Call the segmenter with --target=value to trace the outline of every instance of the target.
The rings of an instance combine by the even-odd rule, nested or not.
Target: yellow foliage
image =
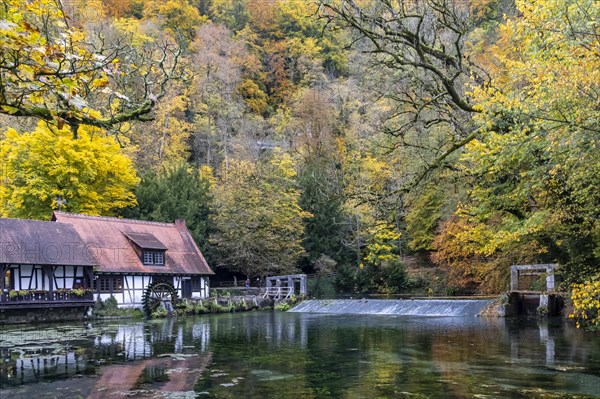
[[[573,312],[569,314],[569,318],[574,319],[576,323],[577,328],[585,328],[591,330],[600,330],[600,275],[595,278],[591,279],[581,284],[574,284],[571,289],[571,298],[573,305]]]
[[[133,18],[120,18],[115,20],[115,25],[119,31],[119,32],[128,34],[131,38],[132,44],[137,47],[140,47],[146,44],[154,42],[154,38],[150,36],[145,34],[141,26],[140,20]]]
[[[136,204],[135,197],[131,191],[138,182],[132,163],[112,137],[105,137],[99,130],[82,126],[79,130],[79,139],[73,139],[72,134],[67,128],[59,129],[50,129],[47,124],[40,122],[34,132],[21,134],[10,128],[5,134],[5,138],[0,144],[0,164],[4,165],[4,180],[0,192],[0,215],[4,217],[14,217],[40,219],[47,219],[57,206],[56,199],[60,197],[67,202],[61,207],[65,210],[95,215],[112,215],[115,210]]]

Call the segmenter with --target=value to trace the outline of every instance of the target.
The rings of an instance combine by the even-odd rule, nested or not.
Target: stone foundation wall
[[[67,321],[83,320],[88,312],[88,306],[81,306],[79,307],[42,308],[36,309],[6,309],[0,310],[0,323],[5,324],[41,323]]]

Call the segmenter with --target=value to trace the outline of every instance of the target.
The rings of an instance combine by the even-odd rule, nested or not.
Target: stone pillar
[[[304,295],[303,296],[307,294],[307,277],[306,275],[302,275],[301,277],[300,284],[300,295]]]
[[[547,268],[546,271],[546,290],[549,292],[553,292],[555,288],[554,269],[555,268]]]
[[[518,278],[519,272],[516,268],[512,267],[511,266],[510,283],[510,290],[513,291],[518,291]]]
[[[547,310],[548,308],[548,303],[549,305],[548,296],[547,294],[540,294],[539,307],[545,307]]]

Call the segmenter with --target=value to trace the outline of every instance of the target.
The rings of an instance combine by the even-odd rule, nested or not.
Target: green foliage
[[[278,311],[288,311],[291,307],[292,306],[288,303],[284,302],[279,302],[281,303],[276,304],[274,309]]]
[[[223,305],[222,305],[215,299],[216,300],[212,300],[207,303],[207,307],[210,313],[228,313],[233,311],[234,309],[233,305],[231,300],[227,301],[227,304]]]
[[[114,318],[112,317],[121,318],[131,318],[140,318],[144,317],[144,313],[140,309],[128,308],[119,308],[117,300],[112,295],[104,301],[99,298],[96,300],[93,312],[93,316],[100,318]]]
[[[167,317],[169,313],[168,313],[167,309],[161,306],[160,305],[157,309],[152,312],[151,317],[152,318],[162,318]]]
[[[337,292],[348,293],[355,292],[356,280],[356,267],[351,266],[347,265],[344,265],[338,268],[338,273],[333,280],[333,284]]]
[[[92,291],[86,289],[80,288],[75,288],[77,289],[72,289],[71,292],[72,293],[77,296],[82,297],[87,293]]]
[[[247,7],[248,7],[248,0],[212,0],[208,12],[211,19],[217,23],[221,23],[234,32],[237,32],[246,27],[251,17]]]
[[[9,293],[9,297],[11,298],[15,298],[21,296],[21,297],[26,295],[30,293],[29,292],[28,290],[10,290]]]
[[[305,220],[305,237],[303,246],[309,255],[308,259],[313,262],[317,261],[321,256],[326,256],[337,262],[350,257],[350,252],[343,242],[347,233],[343,226],[347,216],[343,209],[342,183],[337,169],[332,165],[327,165],[325,159],[321,158],[307,163],[301,171],[298,177],[298,183],[302,189],[302,193],[299,202],[301,208],[311,213],[312,217]]]
[[[392,262],[381,268],[370,265],[366,265],[361,269],[356,271],[355,278],[355,292],[366,293],[398,294],[408,287],[408,279],[403,264]]]
[[[403,264],[397,262],[393,262],[381,270],[381,275],[378,287],[378,291],[387,294],[398,294],[408,287],[409,281]]]
[[[131,191],[139,181],[137,177],[131,161],[112,137],[106,137],[96,130],[85,127],[79,128],[79,139],[73,139],[70,131],[66,128],[55,129],[41,121],[33,132],[20,134],[11,128],[6,132],[5,139],[0,142],[0,161],[4,166],[4,181],[0,189],[0,215],[6,217],[14,217],[38,219],[49,219],[53,209],[58,209],[57,199],[67,200],[62,206],[63,210],[94,215],[113,215],[120,209],[135,204],[135,197]]]
[[[408,278],[403,264],[399,262],[391,262],[382,267],[377,267],[371,264],[364,265],[362,268],[349,267],[341,268],[339,274],[334,278],[333,284],[338,292],[366,294],[368,293],[397,294],[402,292],[407,289],[411,288],[412,281]]]
[[[110,295],[109,298],[108,298],[104,301],[103,308],[107,310],[114,310],[118,309],[118,303],[116,299],[113,295]]]
[[[208,221],[212,197],[210,193],[212,178],[212,171],[207,167],[198,170],[185,164],[180,164],[172,167],[163,169],[160,173],[150,172],[143,176],[139,185],[135,190],[137,201],[137,206],[127,209],[122,213],[125,217],[137,219],[165,222],[172,222],[178,219],[184,219],[188,228],[202,250],[205,246],[208,238]]]
[[[409,248],[415,251],[428,251],[432,249],[432,244],[437,233],[437,228],[442,217],[442,206],[444,202],[443,195],[438,186],[429,185],[423,191],[410,205],[408,213],[405,218],[407,232],[410,238],[408,244]]]
[[[336,293],[336,290],[334,284],[334,277],[316,277],[316,278],[308,280],[307,285],[307,294],[309,297],[321,299],[334,298]]]

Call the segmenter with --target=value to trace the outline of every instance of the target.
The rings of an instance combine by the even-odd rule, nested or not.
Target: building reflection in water
[[[212,351],[238,343],[254,342],[262,350],[273,352],[284,345],[297,351],[296,353],[313,351],[321,345],[329,345],[332,334],[353,334],[360,330],[368,331],[373,328],[388,329],[402,343],[389,342],[391,352],[397,350],[396,355],[410,364],[415,355],[401,348],[419,348],[429,346],[433,360],[438,361],[440,370],[449,365],[455,364],[472,352],[488,353],[491,349],[500,357],[514,364],[544,364],[549,368],[560,367],[569,358],[578,359],[586,356],[577,344],[578,333],[553,321],[523,322],[500,319],[492,321],[478,319],[460,320],[378,318],[376,327],[372,325],[374,318],[348,317],[341,319],[308,314],[291,314],[279,312],[251,312],[242,314],[230,314],[191,318],[177,318],[148,321],[120,321],[56,327],[46,327],[41,331],[25,327],[20,330],[16,327],[0,329],[0,388],[82,376],[92,376],[87,398],[106,396],[106,385],[121,393],[134,389],[193,390],[196,382],[207,368],[213,357]],[[457,371],[449,368],[448,375]],[[254,349],[246,351],[250,357]],[[340,330],[340,320],[345,326]]]
[[[54,349],[50,349],[20,350],[15,353],[15,351],[7,348],[0,348],[0,355],[3,363],[0,367],[0,388],[5,385],[18,385],[36,381],[40,381],[49,378],[64,378],[70,376],[88,374],[90,370],[86,363],[85,358],[74,351],[67,351],[66,353],[56,354]]]
[[[169,359],[153,366],[168,371],[168,366],[186,367],[186,363],[204,367],[206,356],[199,361],[199,355],[206,355],[210,339],[210,323],[205,320],[196,320],[190,329],[173,319],[156,321],[125,322],[112,324],[100,323],[96,325],[90,324],[84,327],[78,326],[72,328],[77,332],[62,334],[63,326],[54,331],[52,327],[48,327],[42,332],[25,327],[13,327],[0,331],[0,355],[2,362],[0,366],[0,388],[79,376],[103,374],[115,365],[128,365],[120,371],[122,377],[125,370],[135,363],[139,363],[135,369],[142,373],[153,373],[140,366],[147,360],[160,356],[165,356]],[[144,381],[143,377],[130,375],[123,377],[127,380]],[[192,359],[191,353],[196,356]]]

